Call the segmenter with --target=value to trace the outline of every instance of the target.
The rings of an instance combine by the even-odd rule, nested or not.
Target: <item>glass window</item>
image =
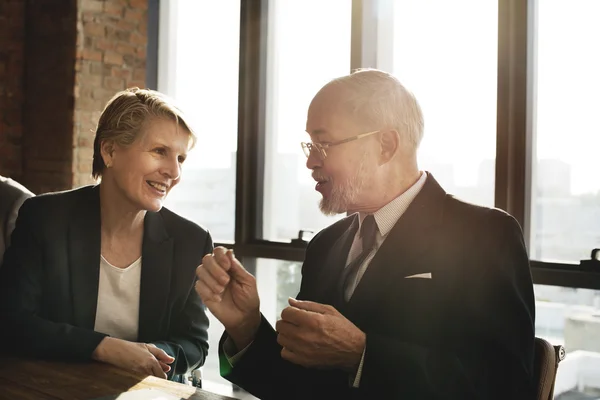
[[[266,319],[274,326],[276,322],[280,318],[281,312],[288,304],[288,298],[297,296],[300,288],[302,263],[282,260],[258,258],[256,262],[256,274],[258,289],[261,302],[261,310]],[[220,377],[219,367],[218,344],[224,330],[223,325],[209,313],[210,326],[209,331],[209,355],[203,369],[203,388],[213,392],[241,399],[256,399],[246,392],[236,387],[234,392],[231,383]]]
[[[586,289],[539,285],[535,285],[536,309],[536,336],[544,338],[552,344],[565,346],[568,355],[559,365],[555,386],[555,399],[561,400],[580,399],[595,399],[600,397],[600,331],[600,291]]]
[[[489,206],[494,206],[496,122],[497,94],[497,52],[498,0],[398,0],[393,2],[393,44],[384,47],[393,49],[393,72],[407,88],[413,92],[421,105],[425,121],[425,134],[420,148],[419,159],[420,167],[431,172],[446,190],[468,201]],[[381,40],[391,40],[384,36]]]
[[[274,326],[275,322],[280,319],[281,311],[288,306],[288,298],[291,297],[295,298],[299,292],[301,280],[301,271],[302,263],[298,262],[272,259],[267,259],[257,258],[256,275],[259,293],[261,301],[261,310],[266,319]]]
[[[572,262],[590,258],[591,250],[600,246],[600,122],[597,113],[600,108],[600,52],[591,49],[600,47],[600,2],[596,0],[545,0],[537,2],[538,16],[536,31],[537,65],[535,70],[537,85],[535,96],[534,133],[535,138],[533,171],[531,239],[531,257],[538,260]]]
[[[240,0],[223,0],[216,2],[208,2],[193,0],[180,0],[168,2],[161,2],[159,50],[159,90],[173,97],[186,114],[196,132],[199,140],[184,164],[181,183],[169,194],[166,206],[181,215],[209,229],[214,240],[220,242],[234,242],[238,91],[240,12]]]
[[[305,165],[306,160],[299,143],[308,139],[305,131],[307,111],[311,100],[320,88],[330,80],[350,72],[351,0],[287,0],[269,2],[269,31],[268,48],[266,136],[263,215],[263,239],[275,241],[287,241],[298,236],[298,231],[302,229],[317,231],[338,219],[323,216],[317,207],[321,196],[314,189],[315,183]]]

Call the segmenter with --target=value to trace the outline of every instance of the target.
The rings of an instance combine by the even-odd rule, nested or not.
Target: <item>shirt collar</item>
[[[400,195],[378,210],[373,214],[379,231],[382,237],[386,236],[404,213],[423,187],[427,178],[427,172],[421,172],[420,178],[408,189]],[[369,214],[363,213],[359,213],[359,232],[364,218]]]

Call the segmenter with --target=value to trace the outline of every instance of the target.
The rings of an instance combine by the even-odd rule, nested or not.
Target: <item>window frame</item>
[[[536,78],[534,73],[537,60],[535,29],[537,18],[536,0],[498,0],[498,53],[495,206],[512,214],[521,225],[528,246],[531,235],[531,211],[532,168],[535,140],[535,114]],[[238,122],[238,144],[236,174],[235,238],[233,243],[216,243],[234,250],[251,272],[255,272],[256,258],[272,258],[291,261],[303,261],[307,242],[275,242],[262,239],[263,200],[266,130],[266,85],[269,0],[242,0],[240,12],[240,52]],[[361,67],[391,68],[390,44],[377,38],[392,37],[393,24],[376,16],[390,13],[393,0],[352,0],[351,70]],[[581,271],[577,263],[558,263],[530,260],[533,282],[538,284],[600,290],[600,272]],[[149,14],[154,22],[149,24],[149,50],[157,46],[158,26],[156,15],[151,9]],[[149,51],[148,70],[154,71],[158,62],[156,51]],[[157,83],[151,72],[148,76],[149,88]],[[158,2],[150,1],[149,7],[158,7]]]

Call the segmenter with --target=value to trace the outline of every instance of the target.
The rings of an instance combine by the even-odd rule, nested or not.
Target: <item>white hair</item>
[[[359,69],[348,75],[337,78],[328,83],[322,90],[331,86],[342,88],[347,96],[343,104],[359,123],[369,129],[381,129],[385,128],[397,130],[401,139],[412,150],[416,152],[423,136],[424,126],[424,121],[421,109],[414,95],[402,85],[398,79],[389,73],[374,69]]]

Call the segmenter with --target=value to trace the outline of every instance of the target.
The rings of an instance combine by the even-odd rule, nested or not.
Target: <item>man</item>
[[[256,282],[228,250],[219,247],[198,266],[196,289],[206,306],[223,324],[226,331],[220,343],[221,372],[224,377],[262,399],[468,399],[527,399],[532,397],[534,333],[534,296],[527,254],[519,224],[503,211],[471,205],[446,194],[431,174],[418,170],[417,150],[423,134],[423,117],[416,99],[392,75],[376,70],[362,70],[329,82],[317,94],[309,107],[306,130],[313,142],[303,144],[317,189],[322,194],[321,209],[326,214],[349,212],[350,216],[317,233],[306,250],[299,300],[291,299],[274,330],[260,313]]]
[[[0,269],[2,266],[2,262],[5,249],[10,245],[10,237],[14,228],[19,209],[25,200],[33,195],[33,193],[17,182],[9,178],[4,177],[0,175]]]

